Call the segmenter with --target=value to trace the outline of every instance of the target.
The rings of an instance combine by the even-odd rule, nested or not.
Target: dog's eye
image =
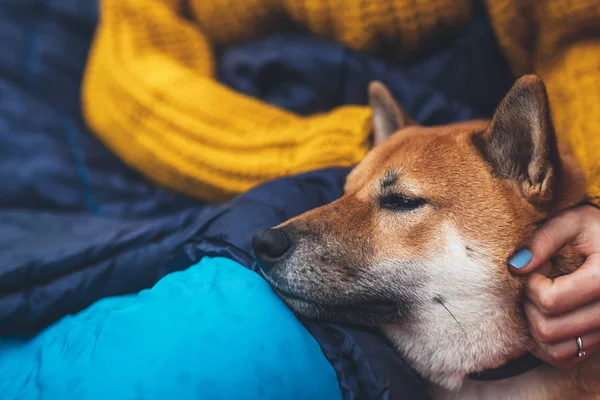
[[[416,198],[412,198],[396,194],[391,195],[386,195],[380,199],[380,206],[385,209],[397,211],[408,211],[413,210],[421,206],[425,203],[425,199]]]

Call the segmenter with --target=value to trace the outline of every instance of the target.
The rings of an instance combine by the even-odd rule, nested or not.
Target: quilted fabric
[[[30,340],[16,339],[0,339],[0,391],[3,399],[38,400],[84,399],[88,400],[127,399],[160,400],[167,399],[190,400],[202,399],[279,400],[283,399],[328,400],[342,399],[335,372],[321,351],[318,344],[259,275],[227,258],[204,258],[186,270],[167,275],[152,288],[136,294],[104,299],[76,315],[65,317]]]
[[[80,91],[83,70],[98,18],[98,2],[82,0],[2,0],[0,4],[0,111],[0,182],[0,209],[14,208],[41,211],[78,211],[113,217],[135,217],[156,215],[199,203],[150,184],[126,166],[100,143],[88,130],[81,118]]]

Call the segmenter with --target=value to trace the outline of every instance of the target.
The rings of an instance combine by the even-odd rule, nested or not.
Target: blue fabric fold
[[[251,400],[266,399],[331,400],[342,399],[335,371],[320,350],[319,345],[259,275],[229,259],[204,257],[200,262],[183,271],[179,271],[165,276],[153,287],[139,293],[103,299],[75,316],[65,317],[32,338],[22,339],[0,339],[0,390],[3,399],[38,400],[84,399],[88,400],[127,399],[162,400],[229,399]]]

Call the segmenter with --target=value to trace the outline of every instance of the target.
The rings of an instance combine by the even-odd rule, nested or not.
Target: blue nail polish
[[[533,257],[532,253],[528,250],[526,249],[522,249],[518,251],[517,251],[508,262],[509,264],[515,268],[519,269],[523,268],[530,262]]]

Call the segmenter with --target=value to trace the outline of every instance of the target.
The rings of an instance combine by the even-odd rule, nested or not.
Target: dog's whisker
[[[434,299],[434,300],[441,304],[452,317],[456,323],[463,333],[468,343],[472,346],[472,345],[466,332],[458,320],[455,316],[444,303],[440,297],[439,296]]]
[[[481,257],[485,259],[486,255],[483,251],[477,249],[470,246],[467,246],[466,249],[468,253],[471,253]]]

